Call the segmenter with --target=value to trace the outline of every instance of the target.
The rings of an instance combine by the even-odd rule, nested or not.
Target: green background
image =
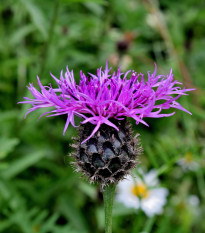
[[[153,168],[157,169],[162,186],[166,187],[169,191],[168,200],[162,215],[149,219],[143,212],[127,209],[118,203],[114,204],[113,233],[133,233],[138,232],[165,233],[205,233],[205,184],[204,180],[205,162],[205,11],[205,3],[201,0],[162,1],[113,0],[0,0],[0,232],[11,233],[102,233],[104,226],[103,204],[98,185],[90,185],[86,179],[82,179],[80,175],[75,173],[69,164],[72,159],[67,156],[71,151],[72,137],[77,135],[77,130],[69,126],[66,135],[62,134],[66,118],[62,117],[44,118],[37,122],[39,116],[43,111],[32,113],[24,120],[24,116],[30,105],[17,105],[17,101],[22,101],[23,96],[30,96],[26,86],[32,81],[37,88],[36,76],[39,75],[43,84],[53,83],[50,72],[59,77],[61,69],[65,69],[67,65],[74,71],[76,81],[79,82],[79,71],[95,73],[97,68],[104,65],[107,59],[114,71],[119,64],[124,72],[130,68],[143,73],[154,70],[154,61],[158,66],[158,74],[167,74],[172,66],[175,78],[183,82],[186,88],[197,88],[189,95],[181,98],[180,103],[190,111],[193,115],[177,110],[175,115],[169,118],[159,119],[147,119],[150,127],[133,124],[134,133],[141,133],[141,140],[144,151],[138,168],[142,168],[146,172]],[[198,163],[198,169],[192,171],[188,170],[184,171],[177,161],[188,153],[192,155],[192,161]],[[196,195],[200,201],[198,206],[192,207],[188,200],[191,195]]]

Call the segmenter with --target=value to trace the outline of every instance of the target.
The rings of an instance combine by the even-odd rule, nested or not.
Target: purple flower
[[[148,125],[144,120],[144,118],[149,117],[156,118],[172,116],[175,112],[167,114],[160,112],[164,109],[168,109],[172,108],[179,109],[188,113],[191,114],[176,101],[182,95],[188,95],[185,93],[195,89],[186,89],[180,87],[181,83],[173,79],[172,68],[168,75],[156,75],[157,67],[155,63],[155,70],[153,74],[148,73],[148,80],[145,82],[144,74],[129,70],[125,73],[121,73],[119,68],[116,73],[110,73],[111,68],[108,68],[108,63],[106,63],[105,70],[97,69],[97,75],[89,73],[88,77],[80,71],[80,80],[79,84],[76,84],[73,73],[73,71],[69,71],[68,67],[64,74],[62,69],[59,80],[51,74],[52,78],[56,81],[58,88],[53,88],[50,83],[49,86],[43,86],[40,81],[39,77],[37,77],[39,86],[41,90],[40,93],[31,82],[28,87],[34,98],[32,99],[25,97],[23,98],[26,100],[18,103],[22,103],[33,104],[26,114],[26,115],[31,112],[40,108],[54,107],[54,110],[45,113],[40,116],[50,114],[47,117],[67,114],[67,119],[63,133],[65,134],[70,122],[74,128],[75,126],[74,117],[75,115],[83,119],[82,124],[90,123],[96,125],[92,133],[84,142],[93,136],[102,124],[106,124],[118,130],[117,126],[111,122],[112,118],[119,120],[122,120],[126,117],[130,117],[136,120],[136,124],[142,123],[148,126]]]

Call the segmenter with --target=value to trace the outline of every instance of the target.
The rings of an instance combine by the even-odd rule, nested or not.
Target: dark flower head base
[[[107,62],[104,72],[101,68],[97,69],[97,75],[88,73],[88,77],[80,71],[80,79],[79,84],[76,84],[73,73],[67,68],[66,72],[61,71],[60,80],[51,74],[52,78],[57,82],[57,88],[53,88],[51,85],[47,86],[43,86],[40,81],[39,77],[37,77],[41,91],[38,91],[31,83],[28,87],[34,98],[32,99],[24,97],[25,101],[19,103],[25,103],[32,104],[26,115],[31,112],[40,108],[52,107],[55,109],[40,115],[55,116],[66,114],[67,119],[63,133],[65,133],[70,123],[75,127],[74,116],[77,116],[83,119],[80,124],[82,129],[80,135],[78,152],[76,156],[77,164],[92,180],[97,180],[103,183],[115,182],[126,174],[128,170],[136,164],[133,162],[138,154],[136,150],[137,141],[133,141],[131,133],[128,129],[129,127],[125,124],[127,117],[135,119],[136,124],[142,123],[148,126],[144,119],[147,117],[156,118],[172,116],[175,112],[169,113],[162,113],[162,110],[171,109],[179,109],[191,114],[176,101],[182,95],[187,95],[187,92],[194,89],[189,89],[181,88],[181,83],[173,79],[172,69],[168,75],[156,75],[157,67],[155,63],[155,70],[151,75],[149,71],[146,82],[143,74],[130,70],[125,73],[120,72],[120,67],[116,72],[110,73],[110,69]],[[110,148],[110,156],[107,160],[103,157]],[[128,140],[122,141],[119,134],[123,135]],[[98,151],[89,151],[90,145]],[[127,160],[119,157],[124,153]],[[109,167],[117,167],[116,172]],[[115,148],[115,143],[118,143],[118,149]],[[107,137],[107,140],[103,135],[104,133]],[[130,160],[132,165],[128,166]],[[115,157],[111,156],[113,152]],[[126,146],[127,150],[123,150]]]
[[[100,183],[102,187],[110,183],[116,183],[129,173],[130,169],[134,168],[138,164],[137,158],[141,153],[142,149],[139,142],[138,133],[134,138],[131,126],[127,120],[128,119],[120,120],[111,119],[112,123],[118,127],[118,132],[116,129],[103,123],[96,133],[88,140],[85,143],[81,144],[90,134],[93,130],[95,126],[90,123],[85,124],[80,126],[80,136],[77,142],[78,143],[72,146],[77,149],[77,153],[72,153],[71,156],[77,161],[73,163],[76,170],[81,172],[89,178],[90,182],[94,182],[96,181]]]

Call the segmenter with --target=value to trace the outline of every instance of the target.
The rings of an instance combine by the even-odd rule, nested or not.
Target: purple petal
[[[175,112],[167,114],[163,113],[164,109],[178,109],[191,114],[191,113],[175,101],[182,96],[196,89],[187,89],[183,88],[181,83],[175,80],[171,69],[168,75],[157,75],[157,66],[155,63],[155,68],[153,73],[148,72],[148,81],[145,81],[144,74],[129,70],[123,74],[118,67],[117,71],[110,74],[111,68],[108,67],[108,62],[106,62],[105,70],[101,68],[97,69],[97,74],[91,74],[90,72],[88,77],[80,71],[80,81],[78,85],[76,84],[73,72],[66,67],[66,72],[61,71],[59,80],[52,74],[50,74],[57,84],[57,88],[52,88],[52,85],[43,86],[38,76],[37,77],[40,92],[30,82],[28,88],[34,98],[23,97],[26,100],[17,103],[30,104],[33,106],[27,111],[25,117],[31,112],[41,108],[53,107],[52,111],[43,113],[40,117],[47,115],[46,117],[57,116],[67,114],[67,118],[63,132],[64,135],[70,122],[73,127],[77,127],[74,121],[74,115],[84,119],[81,124],[89,123],[96,125],[91,135],[85,141],[92,137],[99,128],[102,123],[106,124],[118,130],[117,126],[110,121],[113,118],[121,121],[127,117],[135,118],[136,124],[142,123],[148,126],[144,119],[146,117],[156,118],[172,116]]]

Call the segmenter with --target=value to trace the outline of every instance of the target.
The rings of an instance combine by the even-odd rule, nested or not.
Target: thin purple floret
[[[135,119],[137,125],[140,123],[148,125],[143,119],[147,117],[156,118],[173,116],[176,112],[168,113],[168,114],[160,112],[164,109],[178,109],[191,114],[191,113],[180,105],[176,100],[183,95],[187,95],[187,92],[195,89],[186,89],[178,86],[182,84],[173,79],[172,68],[168,75],[156,75],[157,67],[155,63],[155,69],[153,73],[148,72],[148,81],[145,82],[144,75],[130,70],[125,73],[121,73],[119,68],[116,73],[110,74],[109,75],[111,68],[108,68],[108,62],[106,64],[105,70],[97,69],[97,75],[91,74],[87,76],[80,71],[80,81],[78,86],[75,81],[73,71],[69,71],[68,67],[66,68],[66,72],[61,71],[60,80],[51,74],[58,87],[54,89],[51,85],[47,86],[42,85],[39,77],[37,77],[38,83],[41,90],[39,91],[30,83],[28,87],[34,98],[23,97],[26,100],[18,103],[24,103],[31,104],[32,106],[25,115],[40,108],[54,107],[54,110],[45,113],[40,116],[47,115],[46,117],[67,114],[67,119],[63,133],[64,135],[70,123],[75,127],[74,116],[77,116],[85,120],[80,123],[83,124],[89,123],[96,125],[92,133],[83,143],[93,136],[95,134],[102,124],[106,124],[118,130],[117,126],[109,120],[113,118],[119,120],[129,117]]]

